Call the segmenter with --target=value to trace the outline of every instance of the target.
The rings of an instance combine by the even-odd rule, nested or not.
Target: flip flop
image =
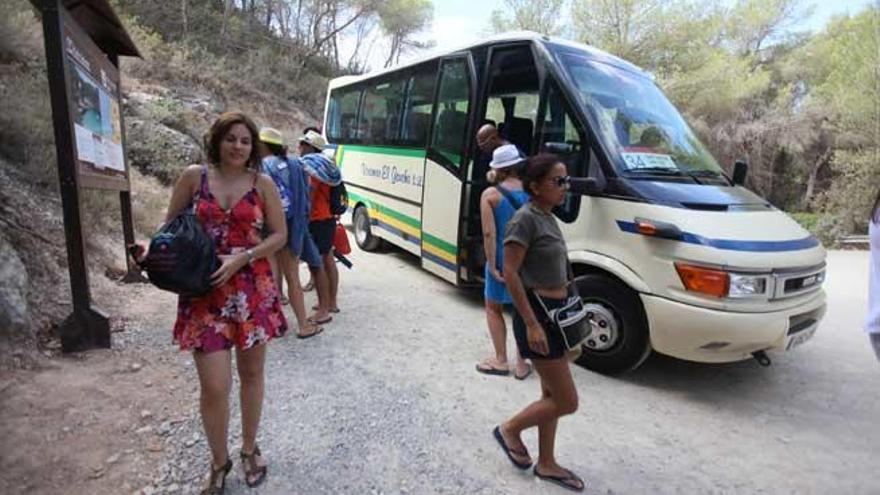
[[[545,475],[539,473],[536,465],[533,471],[535,476],[542,480],[550,482],[567,489],[576,492],[583,492],[585,488],[585,484],[583,480],[567,469],[564,470],[567,474],[563,476]],[[580,483],[580,486],[571,483]]]
[[[336,309],[329,309],[328,312],[331,313],[339,313],[342,311],[338,308],[334,308]],[[320,308],[316,305],[311,308],[314,311],[316,311]]]
[[[509,369],[501,369],[495,368],[485,362],[476,365],[475,367],[478,372],[489,375],[498,376],[508,376],[510,373]]]
[[[530,363],[528,366],[528,371],[522,375],[520,375],[514,372],[514,378],[518,380],[524,380],[529,377],[532,373],[534,369],[532,365]]]
[[[298,339],[307,339],[315,336],[323,332],[324,328],[319,326],[316,330],[309,334],[305,335],[299,333],[295,334]]]
[[[493,434],[496,440],[512,463],[518,468],[524,470],[532,466],[532,462],[524,463],[517,460],[512,456],[512,453],[522,456],[530,457],[527,451],[523,450],[518,450],[509,448],[503,438],[500,432],[500,425],[493,430]]]
[[[308,318],[307,321],[314,324],[318,325],[322,325],[331,322],[333,318],[331,316],[327,316],[325,319],[319,320],[312,318]]]

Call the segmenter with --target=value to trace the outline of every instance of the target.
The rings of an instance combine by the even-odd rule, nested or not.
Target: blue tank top
[[[493,211],[496,229],[496,266],[498,270],[503,270],[503,245],[505,228],[509,220],[513,217],[517,210],[502,193],[500,201]],[[505,188],[506,191],[524,206],[530,200],[530,196],[524,190],[510,190]]]

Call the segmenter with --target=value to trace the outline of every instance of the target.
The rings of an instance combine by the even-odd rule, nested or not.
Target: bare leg
[[[504,370],[508,369],[507,359],[506,338],[506,326],[503,314],[503,305],[499,303],[486,299],[485,304],[486,316],[487,324],[494,351],[494,359],[488,359],[477,366],[481,369],[490,368],[500,369]]]
[[[293,256],[292,252],[286,249],[282,249],[279,253],[279,263],[283,274],[287,282],[289,298],[290,303],[298,323],[298,331],[300,335],[306,335],[315,331],[315,326],[307,321],[307,317],[304,300],[304,295],[299,278],[299,257]]]
[[[311,316],[311,320],[325,320],[329,315],[329,281],[324,266],[317,268],[310,267],[311,274],[314,281],[318,297],[318,308],[315,313]]]
[[[533,363],[541,379],[542,391],[542,398],[534,402],[501,425],[501,433],[507,445],[515,449],[524,449],[525,447],[520,437],[521,432],[527,428],[535,426],[539,427],[539,438],[540,446],[538,468],[543,474],[562,475],[566,472],[556,464],[554,450],[556,424],[559,417],[576,412],[578,405],[577,391],[572,379],[567,358],[552,360],[537,360]]]
[[[332,248],[329,253],[323,256],[324,267],[328,278],[328,299],[327,310],[338,310],[338,303],[337,299],[339,280],[339,274]]]
[[[231,352],[227,350],[222,350],[209,353],[193,352],[200,384],[200,412],[209,447],[211,451],[213,468],[216,469],[226,464],[228,457],[227,439],[229,418],[229,394],[232,382],[231,369]]]
[[[240,393],[242,428],[242,452],[249,453],[254,452],[257,433],[260,421],[264,394],[264,367],[266,351],[266,344],[261,344],[246,350],[236,350],[237,369],[241,384]],[[264,465],[262,459],[258,459],[258,465]]]

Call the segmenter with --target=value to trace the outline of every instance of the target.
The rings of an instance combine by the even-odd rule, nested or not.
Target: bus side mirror
[[[541,147],[543,152],[555,154],[560,155],[567,155],[575,152],[573,144],[562,142],[545,142]]]
[[[572,193],[582,195],[595,195],[602,192],[602,188],[598,180],[594,177],[570,177],[570,186],[569,191]]]
[[[744,185],[747,176],[748,168],[748,163],[744,159],[740,159],[735,162],[733,172],[732,179],[733,185]]]

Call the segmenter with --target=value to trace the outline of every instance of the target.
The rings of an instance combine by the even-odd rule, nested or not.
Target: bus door
[[[447,57],[441,61],[436,88],[431,129],[427,149],[424,169],[421,228],[421,256],[423,268],[455,284],[459,283],[459,220],[462,192],[461,170],[467,161],[468,128],[469,116],[473,95],[474,77],[473,64],[468,55]]]

